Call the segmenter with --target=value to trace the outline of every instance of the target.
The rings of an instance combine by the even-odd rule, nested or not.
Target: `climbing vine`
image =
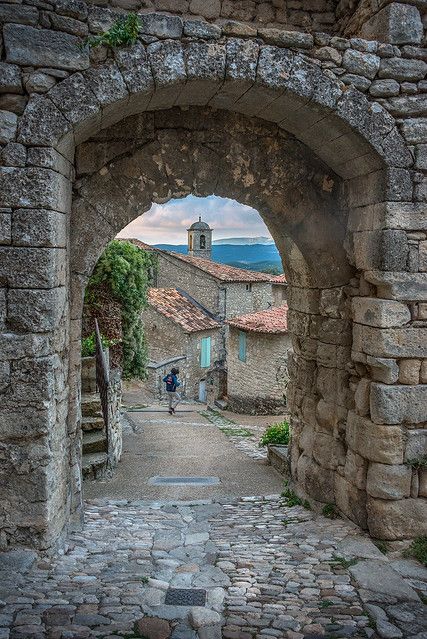
[[[94,48],[103,45],[111,47],[118,47],[120,46],[134,44],[137,40],[141,24],[140,20],[137,14],[133,13],[129,13],[126,17],[119,17],[108,30],[96,36],[90,36],[84,41],[84,45],[90,48]]]
[[[119,303],[121,311],[122,335],[122,364],[124,377],[144,379],[146,375],[147,351],[141,314],[147,303],[147,291],[155,264],[155,258],[152,254],[141,249],[129,242],[114,240],[109,244],[100,258],[88,283],[85,295],[85,304],[92,308],[96,308],[102,298],[99,292],[107,288],[112,298]]]

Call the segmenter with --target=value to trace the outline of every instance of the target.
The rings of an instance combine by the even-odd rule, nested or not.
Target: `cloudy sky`
[[[271,237],[257,210],[232,200],[213,196],[205,198],[198,198],[191,195],[183,199],[171,200],[164,204],[153,204],[151,209],[142,216],[136,219],[119,233],[118,237],[135,237],[150,244],[166,243],[175,244],[187,244],[187,228],[201,216],[214,230],[213,239],[219,239],[231,237],[256,237],[260,236]]]

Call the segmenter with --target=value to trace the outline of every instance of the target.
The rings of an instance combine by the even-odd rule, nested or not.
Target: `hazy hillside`
[[[268,245],[275,244],[271,238],[260,236],[262,237],[246,237],[226,238],[214,240],[212,243],[214,245],[257,245]]]
[[[276,247],[274,244],[244,244],[240,245],[232,244],[214,244],[212,248],[212,256],[215,261],[221,263],[257,271],[269,270],[274,267],[281,273],[283,270],[279,254]],[[187,254],[187,245],[156,244],[156,247],[165,250],[174,251],[180,253]]]

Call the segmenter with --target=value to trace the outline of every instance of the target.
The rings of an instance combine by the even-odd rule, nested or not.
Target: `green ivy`
[[[87,357],[95,355],[96,350],[96,346],[95,331],[92,334],[82,339],[82,347],[81,349],[82,353],[82,357]],[[107,348],[114,345],[118,343],[118,340],[111,340],[102,335],[101,336],[101,341],[103,348]]]
[[[103,286],[107,286],[113,298],[117,300],[121,307],[123,366],[123,377],[128,378],[144,379],[146,375],[146,367],[148,358],[141,314],[147,303],[147,290],[150,283],[150,273],[155,265],[156,258],[152,254],[141,249],[130,242],[112,240],[107,247],[97,263],[86,289],[85,303],[95,308],[97,304],[97,290]]]
[[[88,46],[90,48],[94,48],[103,45],[111,47],[116,47],[134,44],[138,37],[141,24],[139,16],[134,13],[130,13],[125,17],[119,17],[108,30],[99,35],[88,37],[84,42],[84,46]]]

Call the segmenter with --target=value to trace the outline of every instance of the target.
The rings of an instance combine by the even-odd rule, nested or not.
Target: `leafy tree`
[[[142,379],[146,378],[147,351],[141,314],[147,303],[147,290],[150,284],[150,275],[155,265],[155,258],[152,254],[141,249],[130,242],[113,240],[107,246],[97,263],[93,273],[88,282],[85,295],[85,304],[95,308],[99,302],[98,291],[107,288],[113,298],[119,302],[121,309],[122,332],[123,374],[124,378],[137,378]]]

